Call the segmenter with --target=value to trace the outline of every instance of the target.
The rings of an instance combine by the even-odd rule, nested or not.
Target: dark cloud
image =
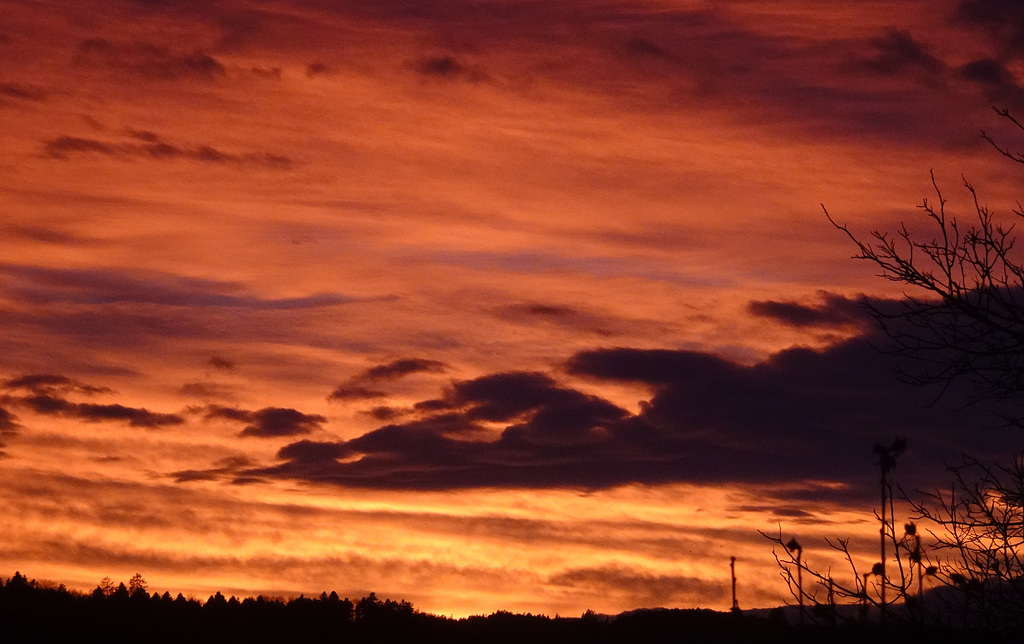
[[[989,57],[976,59],[966,63],[957,71],[959,78],[974,84],[982,88],[986,98],[989,102],[1001,105],[1008,105],[1013,111],[1018,111],[1024,108],[1024,88],[1019,83],[1016,76],[1004,60]]]
[[[557,319],[575,319],[580,313],[574,309],[566,306],[550,305],[535,303],[511,306],[507,310],[513,313],[521,313],[526,315]]]
[[[87,67],[108,69],[122,73],[157,80],[168,80],[191,79],[208,81],[226,76],[226,67],[213,57],[199,50],[188,53],[175,52],[167,48],[151,43],[138,42],[132,43],[115,42],[105,39],[97,38],[83,41],[77,48],[76,64]]]
[[[391,422],[409,414],[411,410],[398,408],[390,406],[383,405],[374,407],[361,413],[381,422]]]
[[[34,242],[57,245],[72,245],[76,246],[91,245],[97,243],[95,239],[38,225],[11,225],[0,228],[5,236],[18,238]]]
[[[329,396],[328,400],[361,400],[387,397],[387,392],[375,387],[374,383],[399,379],[409,375],[420,373],[443,373],[447,367],[444,363],[438,361],[420,358],[402,358],[391,362],[371,367],[349,379],[347,383],[338,386]]]
[[[1002,62],[993,58],[985,58],[968,62],[960,68],[960,76],[966,80],[996,87],[1016,87],[1016,82],[1013,75]]]
[[[433,360],[418,358],[402,358],[392,362],[368,368],[360,377],[372,380],[391,380],[417,373],[443,373],[447,367],[444,363]]]
[[[995,44],[1000,56],[1016,56],[1024,54],[1024,4],[1016,0],[965,0],[959,4],[954,13],[953,19],[956,23],[982,28],[987,36],[986,40]]]
[[[643,38],[635,37],[625,43],[624,50],[627,55],[648,58],[653,58],[667,60],[672,60],[677,58],[667,50]]]
[[[1012,429],[1000,428],[992,410],[935,399],[936,392],[901,384],[894,376],[891,361],[860,337],[820,351],[793,347],[755,365],[740,365],[714,355],[688,351],[611,348],[580,352],[567,361],[566,370],[576,377],[646,385],[653,394],[635,415],[602,398],[559,383],[553,375],[533,372],[498,373],[452,384],[441,397],[416,404],[412,420],[385,426],[345,442],[296,442],[279,451],[279,465],[248,470],[246,474],[357,487],[412,489],[441,489],[475,487],[549,487],[600,488],[631,483],[714,482],[785,484],[790,488],[788,508],[802,500],[871,498],[872,445],[900,436],[910,443],[905,481],[923,485],[963,451],[997,458],[1023,443]],[[845,486],[820,486],[810,481],[838,481]]]
[[[421,74],[446,77],[453,77],[465,72],[465,67],[451,56],[428,57],[416,63],[416,68]]]
[[[88,422],[125,421],[131,426],[153,429],[183,424],[185,419],[175,414],[159,413],[143,408],[130,407],[119,404],[76,403],[56,395],[41,393],[34,393],[16,400],[18,403],[27,407],[37,414],[73,418]]]
[[[585,375],[599,379],[639,383],[651,385],[662,385],[683,381],[691,377],[710,377],[723,380],[738,378],[745,368],[712,355],[695,351],[667,350],[648,350],[640,351],[629,348],[614,348],[580,352],[567,361],[566,368],[570,374]]]
[[[471,380],[456,382],[447,390],[442,398],[418,403],[416,408],[431,411],[462,410],[468,419],[473,420],[502,422],[514,419],[545,406],[575,402],[581,398],[579,392],[560,387],[551,376],[537,372],[510,372],[490,375]]]
[[[599,440],[600,425],[621,420],[627,413],[609,402],[557,385],[551,377],[535,373],[506,373],[455,383],[442,398],[423,403],[418,407],[431,410],[424,417],[399,425],[389,425],[350,441],[339,443],[313,443],[306,441],[285,447],[278,456],[291,462],[275,468],[251,471],[258,475],[290,475],[305,470],[313,479],[346,483],[335,477],[347,478],[351,475],[356,485],[391,487],[493,485],[506,476],[518,472],[513,478],[530,479],[554,466],[549,457],[534,461],[531,455],[540,457],[539,451],[565,452],[554,461],[561,462],[579,446]],[[479,423],[513,419],[518,421],[506,429],[496,443],[465,439],[491,433]],[[363,455],[352,472],[339,472],[337,458]],[[480,450],[493,446],[495,460],[482,470],[476,460],[478,456],[490,460]],[[412,481],[423,476],[453,477],[447,482]],[[392,473],[380,480],[371,472],[379,467]]]
[[[292,160],[282,155],[267,153],[229,153],[206,144],[190,145],[175,145],[148,131],[128,131],[126,140],[103,140],[92,138],[64,135],[43,142],[41,155],[49,159],[66,160],[77,154],[99,154],[113,158],[163,160],[189,160],[222,165],[256,166],[274,169],[289,169],[293,164]]]
[[[47,93],[39,86],[5,82],[0,84],[0,105],[3,105],[3,99],[15,99],[23,101],[39,102],[44,101],[47,97]]]
[[[127,421],[129,425],[150,428],[155,428],[182,424],[185,420],[176,414],[156,413],[143,408],[128,407],[118,404],[103,404],[77,403],[73,409],[73,415],[88,421],[120,420]]]
[[[1015,75],[1005,63],[995,58],[982,58],[964,64],[959,70],[959,74],[962,79],[979,85],[984,88],[987,98],[990,102],[1009,106],[1015,110],[1019,110],[1024,104],[1024,87],[1021,87]]]
[[[17,432],[22,427],[17,421],[17,416],[16,416],[5,408],[0,407],[0,434],[9,434]]]
[[[209,360],[207,364],[214,369],[224,371],[233,371],[236,366],[234,362],[222,357],[214,355]]]
[[[817,327],[832,328],[852,326],[863,326],[869,323],[872,319],[862,300],[854,300],[838,294],[820,292],[817,297],[818,303],[808,304],[792,301],[753,301],[748,304],[748,310],[754,315],[771,319],[793,327]]]
[[[113,390],[106,387],[98,387],[86,384],[66,376],[55,374],[31,374],[3,381],[1,386],[5,389],[12,390],[25,390],[40,394],[51,394],[56,392],[65,393],[74,392],[89,395],[104,393],[109,393]]]
[[[61,136],[44,142],[44,156],[56,159],[66,159],[70,153],[97,153],[107,155],[117,154],[119,147],[93,139],[70,136]]]
[[[178,390],[181,395],[202,400],[221,400],[230,401],[235,399],[236,395],[234,389],[230,386],[212,382],[194,382],[183,384]]]
[[[267,480],[259,477],[249,476],[238,476],[240,477],[235,477],[230,480],[232,485],[250,485],[263,483]]]
[[[451,55],[442,55],[426,57],[415,62],[412,67],[421,75],[444,79],[463,79],[473,82],[481,82],[487,80],[488,74],[479,66],[465,64]]]
[[[332,70],[329,66],[322,62],[317,61],[310,63],[306,66],[306,76],[311,78],[317,76],[330,74]]]
[[[328,400],[336,400],[340,401],[355,400],[366,400],[387,397],[387,392],[377,389],[373,389],[357,384],[347,384],[336,387],[328,397]]]
[[[539,303],[527,303],[505,306],[497,312],[500,317],[509,321],[524,323],[530,323],[541,322],[558,326],[575,329],[580,331],[589,330],[602,334],[607,334],[601,328],[599,320],[592,316],[570,307],[558,305],[551,305]]]
[[[321,462],[328,463],[349,453],[349,449],[343,443],[317,442],[304,439],[288,445],[279,450],[278,456],[287,459],[295,459],[310,463]]]
[[[243,456],[224,458],[217,462],[213,468],[202,470],[192,469],[173,472],[169,475],[177,482],[180,483],[198,481],[220,480],[226,478],[233,478],[237,472],[251,464],[248,458]]]
[[[141,304],[153,304],[165,306],[268,310],[287,310],[326,307],[349,303],[355,300],[345,296],[327,293],[302,297],[266,300],[246,293],[240,284],[157,273],[134,274],[127,272],[103,269],[59,269],[20,265],[0,264],[0,273],[7,276],[6,290],[18,299],[38,304],[62,302],[67,303],[105,305],[120,303]]]
[[[209,405],[204,408],[189,409],[190,410],[203,413],[206,420],[215,419],[222,419],[247,423],[252,421],[254,412],[233,407],[229,407],[217,405]]]
[[[221,164],[233,164],[263,166],[264,167],[286,169],[292,167],[292,160],[286,156],[268,153],[254,153],[236,154],[224,152],[208,145],[204,145],[186,151],[186,157],[205,162]]]
[[[314,414],[306,414],[290,408],[268,407],[253,411],[216,405],[209,405],[203,409],[204,416],[207,420],[214,419],[221,419],[247,424],[240,433],[241,436],[266,438],[275,437],[304,435],[320,429],[327,420],[325,416]]]
[[[268,437],[291,436],[310,433],[319,429],[327,420],[325,416],[314,414],[304,414],[296,410],[287,408],[264,408],[253,413],[252,423],[244,428],[241,433],[242,436]]]
[[[908,72],[918,73],[923,72],[934,74],[943,71],[946,66],[942,61],[932,55],[905,30],[891,29],[885,34],[872,39],[870,43],[876,53],[871,57],[858,61],[857,66],[871,72],[884,75],[893,75]]]

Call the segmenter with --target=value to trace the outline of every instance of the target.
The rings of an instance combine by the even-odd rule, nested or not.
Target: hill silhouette
[[[115,587],[108,582],[88,594],[33,581],[16,572],[14,576],[0,583],[0,639],[7,642],[48,642],[80,640],[167,642],[301,642],[465,644],[483,642],[494,644],[587,644],[713,642],[717,644],[805,642],[946,642],[975,641],[985,633],[900,627],[883,630],[872,624],[850,624],[832,628],[818,626],[799,628],[787,623],[780,610],[768,616],[697,609],[643,609],[612,616],[598,615],[590,611],[575,619],[499,611],[488,615],[455,619],[417,611],[409,602],[378,598],[374,593],[354,601],[325,591],[316,597],[277,598],[249,597],[241,600],[216,593],[204,601],[179,595],[149,593],[134,577],[132,592],[122,583]]]

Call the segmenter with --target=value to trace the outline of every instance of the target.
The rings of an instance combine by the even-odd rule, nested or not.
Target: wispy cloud
[[[12,99],[18,102],[24,101],[33,102],[41,102],[47,99],[48,93],[42,88],[36,85],[6,82],[0,82],[0,107],[8,103],[7,99]]]
[[[632,603],[639,606],[656,606],[677,601],[671,598],[691,597],[695,595],[705,597],[708,603],[718,603],[724,600],[728,591],[725,585],[702,578],[677,575],[668,575],[638,571],[634,569],[616,566],[608,566],[599,568],[578,568],[564,571],[550,577],[548,583],[558,586],[578,588],[584,588],[589,592],[602,592],[627,595]]]
[[[2,381],[2,388],[10,390],[25,390],[38,395],[48,395],[58,393],[77,393],[91,395],[113,392],[109,387],[100,387],[86,384],[67,376],[56,374],[30,374]]]
[[[945,71],[946,66],[940,59],[929,53],[923,45],[915,40],[909,32],[904,30],[890,29],[883,35],[872,38],[869,42],[874,50],[870,56],[856,61],[851,67],[884,76],[890,76],[903,73],[933,75]]]
[[[336,306],[353,302],[354,298],[331,293],[327,293],[291,298],[267,299],[245,293],[246,289],[242,284],[151,272],[143,274],[112,269],[62,269],[46,267],[4,264],[0,266],[0,272],[9,276],[12,281],[7,288],[9,293],[21,299],[38,304],[62,302],[66,303],[99,305],[120,303],[149,304],[178,307],[203,307],[266,310],[287,310]]]
[[[176,145],[168,142],[158,135],[147,131],[132,131],[124,139],[105,139],[64,135],[43,142],[41,154],[46,158],[67,160],[74,156],[84,154],[97,154],[113,158],[128,159],[144,159],[160,161],[188,160],[213,164],[261,167],[276,169],[289,169],[293,164],[292,160],[280,154],[250,152],[238,153],[226,152],[208,144]]]
[[[121,73],[157,80],[195,79],[205,81],[210,81],[222,77],[226,74],[225,66],[214,57],[200,50],[185,53],[177,52],[162,46],[145,42],[117,42],[102,38],[93,38],[82,41],[78,47],[76,63],[81,66],[107,69]]]
[[[329,396],[328,400],[361,400],[387,397],[388,393],[380,388],[381,384],[414,374],[423,373],[443,373],[447,368],[445,364],[439,361],[421,358],[401,358],[391,362],[370,367],[360,373],[353,376],[345,383],[337,386]]]
[[[33,395],[22,398],[20,402],[38,414],[75,418],[89,422],[116,421],[125,421],[131,426],[150,428],[158,428],[183,424],[185,419],[175,414],[159,413],[143,408],[130,407],[119,404],[75,403],[59,397],[44,395]]]
[[[184,424],[184,418],[175,414],[153,412],[145,408],[128,406],[117,403],[74,402],[67,397],[73,394],[91,396],[114,393],[109,388],[87,385],[67,376],[52,374],[33,374],[5,380],[2,384],[3,389],[15,392],[21,390],[22,394],[8,394],[3,399],[9,403],[17,405],[39,415],[72,418],[88,422],[123,421],[132,426],[153,429]]]
[[[8,410],[4,408],[0,408],[0,434],[7,434],[16,432],[21,426],[17,421],[17,416],[16,416]]]

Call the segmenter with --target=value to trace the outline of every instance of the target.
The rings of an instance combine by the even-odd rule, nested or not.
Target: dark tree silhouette
[[[991,630],[1024,632],[1024,454],[1018,454],[1007,466],[989,466],[967,456],[961,465],[950,467],[954,479],[948,490],[925,493],[921,501],[911,502],[917,515],[934,526],[929,532],[934,540],[934,548],[947,556],[935,570],[935,577],[953,592],[934,593],[934,613],[946,623],[961,627],[979,627]]]
[[[134,597],[139,595],[140,593],[144,595],[147,589],[147,582],[144,578],[141,573],[136,573],[129,579],[128,590],[130,595]]]
[[[1002,219],[980,201],[977,191],[964,177],[963,184],[970,197],[970,214],[965,222],[952,214],[933,174],[934,201],[924,200],[921,207],[931,232],[917,232],[903,223],[895,233],[872,231],[867,239],[859,237],[824,210],[829,221],[852,240],[858,250],[854,257],[876,264],[885,279],[904,284],[908,290],[901,302],[866,303],[890,341],[883,349],[906,360],[900,373],[913,384],[949,384],[959,379],[971,382],[970,403],[1001,401],[1017,403],[1024,399],[1024,254],[1016,245],[1015,225],[1024,212],[1020,202]],[[949,490],[921,493],[917,501],[908,498],[916,519],[925,521],[937,555],[946,556],[934,566],[925,566],[920,535],[912,522],[900,541],[890,532],[887,540],[904,553],[919,590],[912,596],[905,578],[896,588],[900,596],[908,600],[908,616],[965,626],[1021,632],[1024,627],[1024,469],[1020,455],[1005,466],[990,466],[966,456],[963,464],[952,468],[953,480]],[[982,130],[981,136],[1009,161],[1024,165],[1024,154],[1013,151]],[[933,575],[944,587],[931,594],[929,607],[920,598],[922,573]],[[1024,125],[1005,109],[994,110],[1018,132],[1024,132]],[[1022,413],[1002,411],[1006,422],[1024,427]],[[885,524],[883,519],[881,589],[892,587],[885,583]],[[864,603],[868,603],[866,586],[874,571],[863,574]],[[886,489],[883,453],[883,518]],[[793,562],[781,558],[780,565],[791,567]],[[846,541],[837,546],[849,555]],[[895,558],[902,576],[903,560]],[[811,573],[821,581],[824,575]]]
[[[850,238],[859,251],[853,257],[874,263],[885,279],[905,284],[910,289],[896,306],[868,305],[890,340],[889,351],[910,361],[902,373],[909,381],[920,384],[948,383],[966,377],[974,384],[973,400],[1024,398],[1024,257],[1016,247],[1015,224],[1024,214],[1019,203],[1006,222],[982,204],[974,187],[964,177],[963,184],[971,199],[970,216],[964,221],[952,214],[933,174],[932,180],[936,201],[924,200],[920,207],[931,225],[930,232],[915,232],[903,223],[895,233],[873,230],[867,239],[859,237],[824,210],[830,222]],[[981,135],[1003,155],[1015,163],[1024,164],[1024,155],[1005,148],[982,130]],[[1022,132],[1024,127],[1007,111],[996,109],[997,114]]]
[[[458,619],[421,613],[407,602],[368,596],[356,602],[323,592],[316,599],[302,596],[288,600],[262,597],[226,598],[218,591],[206,603],[169,594],[118,598],[118,592],[85,594],[37,582],[17,573],[5,583],[0,578],[0,636],[3,642],[144,641],[160,644],[199,643],[341,642],[345,644],[522,644],[635,644],[676,644],[681,641],[696,644],[815,644],[824,641],[846,644],[868,641],[885,644],[927,641],[931,644],[960,644],[974,634],[961,629],[892,631],[859,625],[816,630],[813,626],[798,631],[779,619],[745,613],[671,609],[635,610],[612,617],[588,612],[578,618],[553,617],[504,611]],[[363,608],[355,615],[356,604]]]
[[[94,592],[102,596],[109,596],[115,591],[116,587],[111,578],[108,576],[102,579]]]

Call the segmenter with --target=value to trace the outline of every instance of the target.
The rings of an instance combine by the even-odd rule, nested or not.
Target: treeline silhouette
[[[122,583],[115,587],[107,579],[91,593],[76,592],[61,585],[40,584],[16,572],[12,578],[0,581],[0,642],[53,642],[77,640],[167,642],[299,642],[467,644],[471,643],[588,644],[708,642],[722,643],[829,642],[952,642],[973,641],[972,634],[942,630],[882,630],[875,625],[854,624],[831,628],[815,627],[801,628],[788,624],[780,611],[761,616],[703,609],[637,610],[611,617],[588,612],[578,619],[498,611],[490,615],[455,619],[417,611],[410,602],[381,599],[372,593],[355,601],[325,592],[316,597],[278,598],[227,598],[219,592],[204,601],[179,595],[147,593],[141,574],[132,579],[131,590]]]

